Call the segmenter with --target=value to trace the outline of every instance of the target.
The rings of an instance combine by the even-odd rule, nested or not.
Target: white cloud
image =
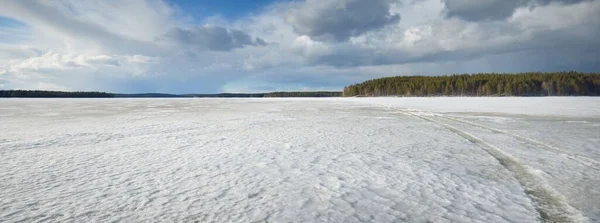
[[[537,7],[533,9],[521,8],[517,9],[511,18],[509,18],[509,22],[517,25],[522,29],[551,30],[558,30],[580,25],[589,25],[589,28],[598,28],[600,24],[600,16],[597,15],[600,10],[600,2],[596,1],[587,1],[579,4],[564,5],[557,3],[550,4],[545,7]]]
[[[48,52],[42,55],[21,60],[10,60],[6,63],[0,66],[4,72],[20,73],[30,71],[59,70],[88,69],[99,69],[104,66],[117,67],[123,66],[127,67],[138,64],[146,64],[153,60],[149,57],[140,55],[117,55],[111,56],[107,55],[73,54],[74,53],[65,54],[54,52]]]

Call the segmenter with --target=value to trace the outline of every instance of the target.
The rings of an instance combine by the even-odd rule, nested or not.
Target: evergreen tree
[[[525,96],[600,96],[600,74],[595,74],[572,72],[556,72],[552,73],[529,73],[507,74],[484,73],[478,74],[465,74],[445,76],[407,76],[389,77],[365,81],[365,82],[345,87],[343,92],[343,96],[385,96],[389,95],[410,96]]]

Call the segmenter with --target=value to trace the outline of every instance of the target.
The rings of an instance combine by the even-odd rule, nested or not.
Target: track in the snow
[[[538,147],[549,151],[566,155],[570,159],[574,160],[584,165],[595,169],[600,171],[600,161],[590,158],[575,154],[569,151],[550,145],[537,141],[537,140],[514,134],[509,132],[494,128],[466,121],[456,118],[438,115],[436,117],[444,118],[444,119],[468,125],[488,130],[494,133],[503,134],[514,138],[522,142],[533,145]]]
[[[455,127],[410,111],[403,111],[398,111],[402,114],[414,117],[440,126],[462,137],[481,148],[497,160],[503,166],[514,174],[515,179],[523,186],[525,193],[529,195],[535,204],[541,220],[545,222],[580,222],[585,220],[585,217],[576,209],[569,205],[562,195],[548,185],[542,177],[536,174],[527,166],[509,154],[494,146],[478,138],[467,132],[460,130]],[[520,138],[531,143],[536,141],[523,137]],[[506,133],[499,130],[493,130],[490,128],[488,129],[496,133]]]

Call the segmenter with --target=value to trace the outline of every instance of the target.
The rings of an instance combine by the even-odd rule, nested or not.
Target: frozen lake
[[[0,222],[62,222],[69,221],[172,222],[498,222],[600,222],[600,98],[584,97],[548,97],[544,98],[340,98],[318,99],[0,99]]]

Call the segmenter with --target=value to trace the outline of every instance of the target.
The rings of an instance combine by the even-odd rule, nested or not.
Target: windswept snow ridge
[[[570,101],[563,98],[491,99],[452,98],[448,104],[445,99],[363,98],[330,98],[318,99],[0,99],[0,222],[278,222],[600,222],[600,147],[600,117],[595,110],[600,104],[596,98],[579,98]],[[515,102],[510,109],[496,109],[511,101]],[[591,107],[580,114],[571,108]],[[538,115],[531,109],[549,108]]]

